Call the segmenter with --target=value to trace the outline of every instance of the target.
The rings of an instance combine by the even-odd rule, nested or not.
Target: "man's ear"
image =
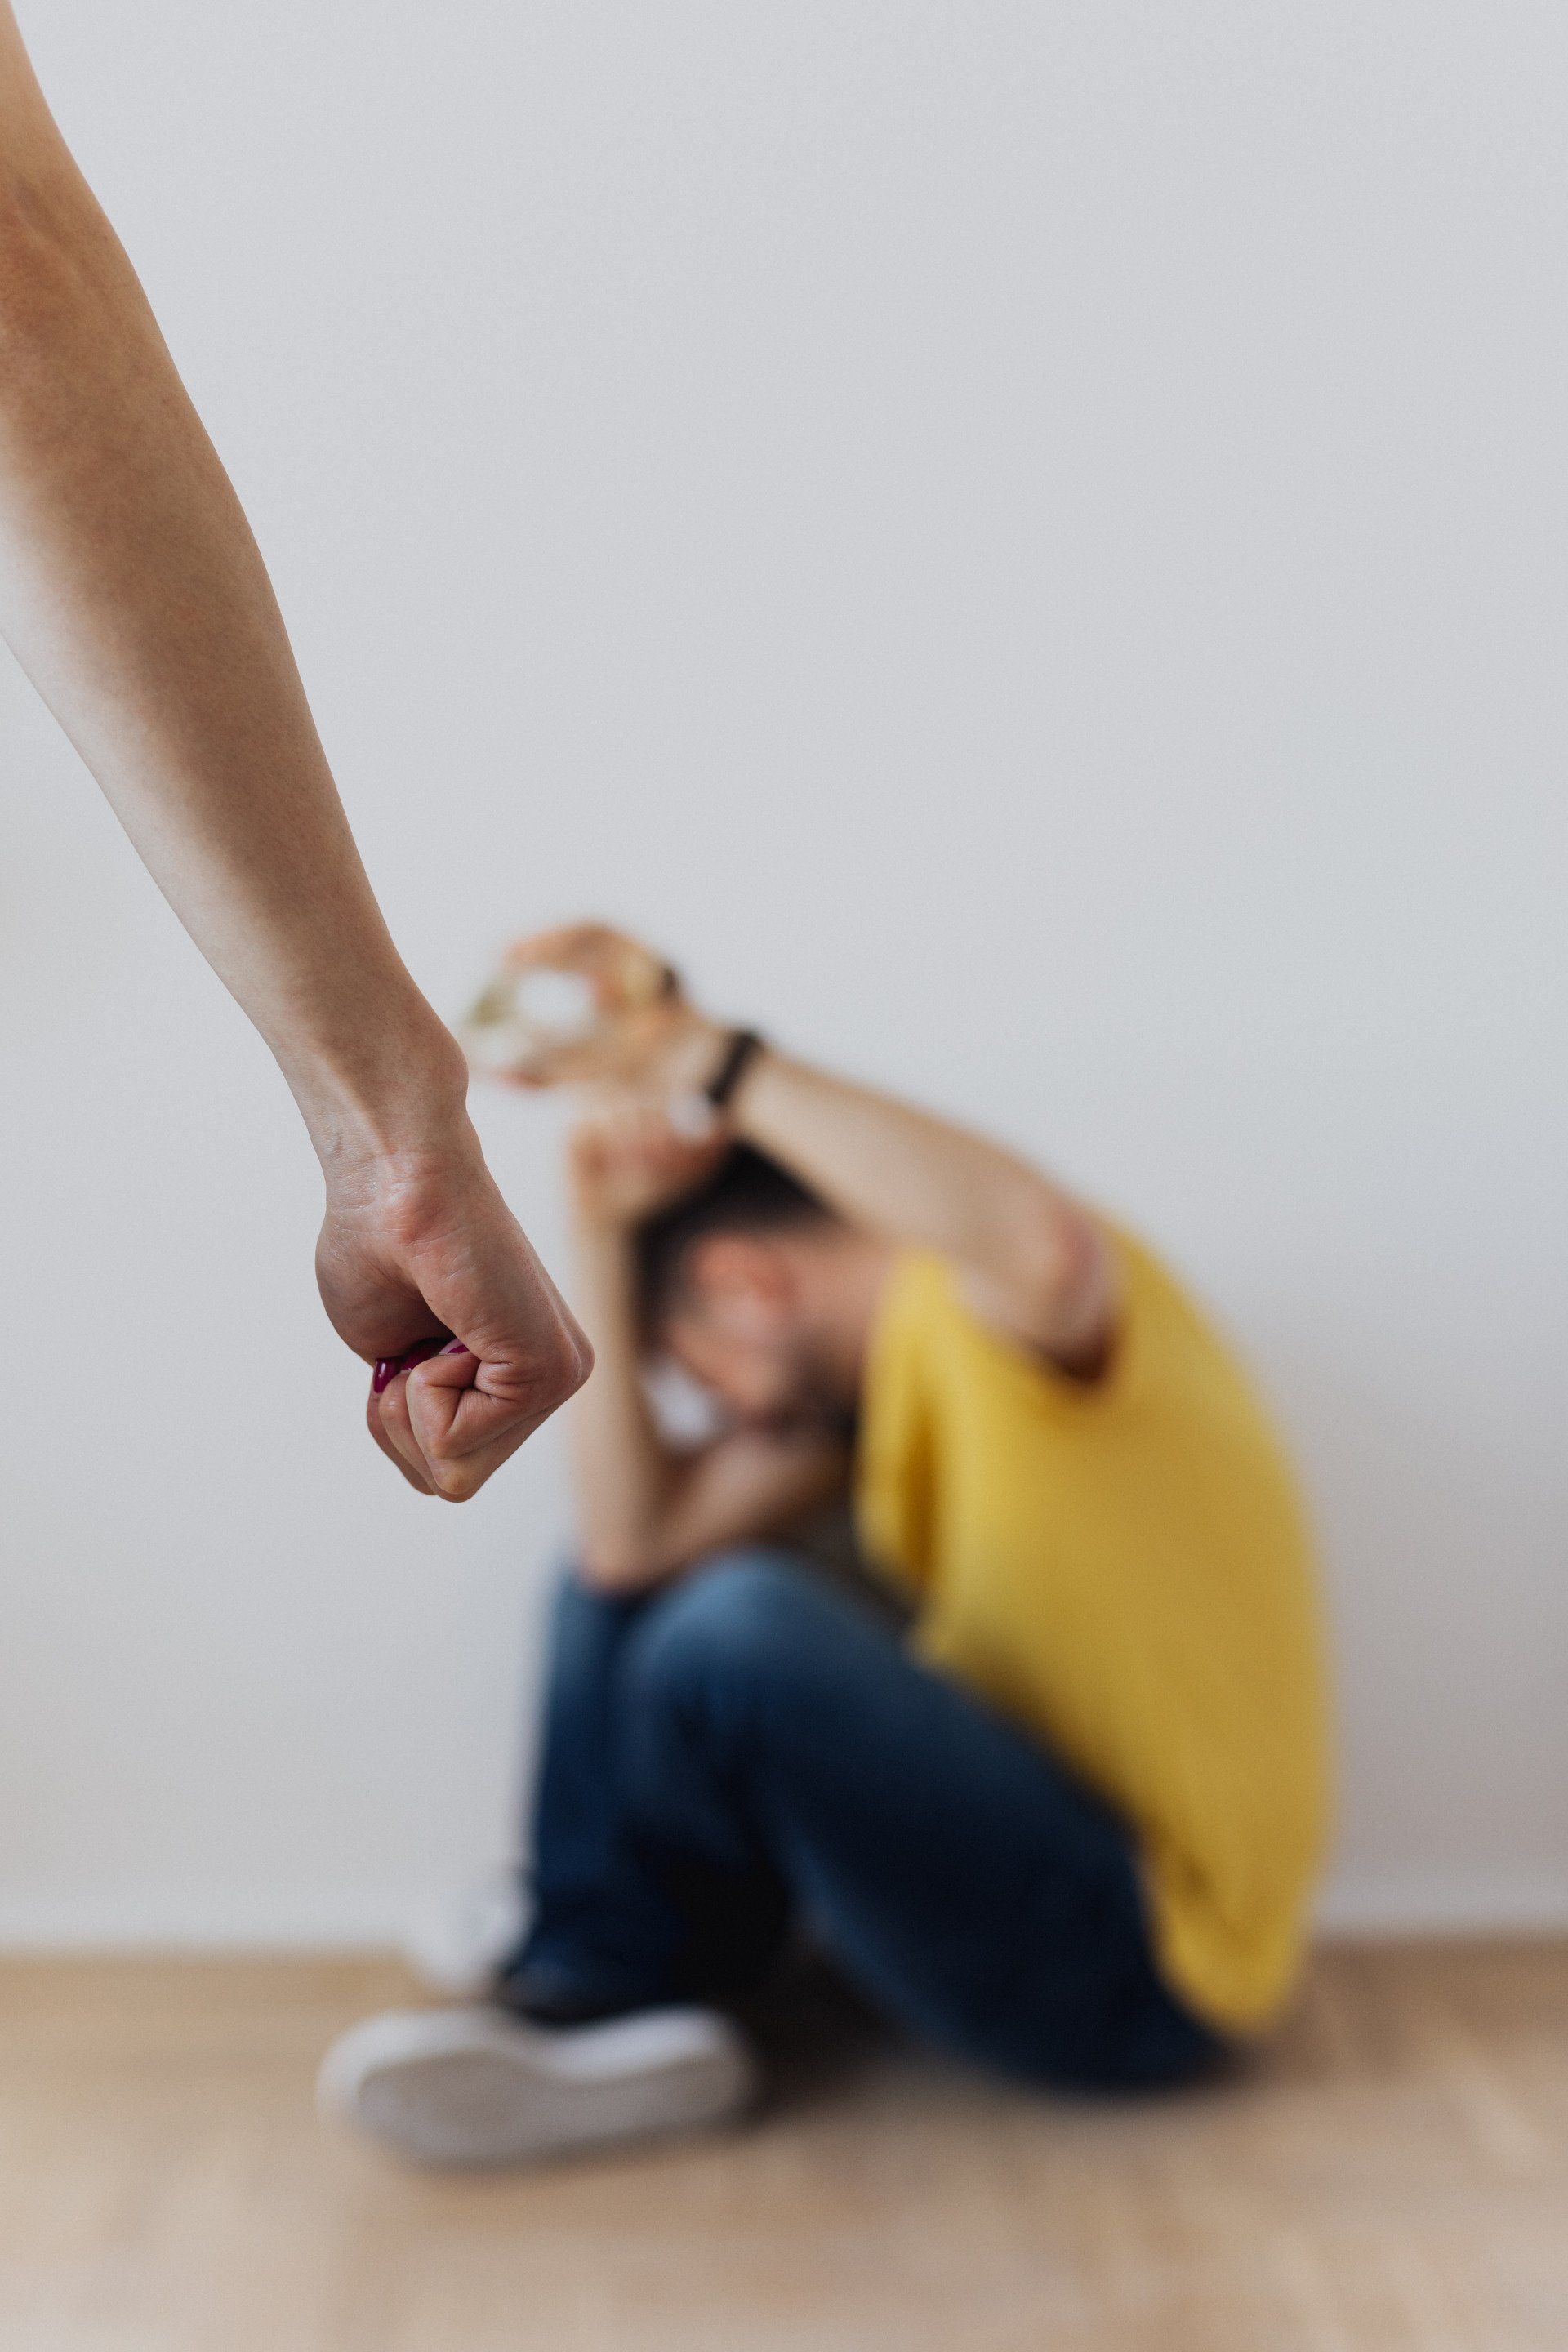
[[[691,1244],[688,1260],[688,1279],[697,1295],[716,1305],[725,1300],[748,1301],[774,1307],[787,1304],[794,1287],[783,1254],[766,1235],[717,1232],[700,1237]]]

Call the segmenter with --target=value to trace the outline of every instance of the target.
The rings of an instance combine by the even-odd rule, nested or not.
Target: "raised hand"
[[[700,1088],[721,1054],[724,1033],[697,1012],[685,996],[676,973],[653,950],[606,925],[584,922],[537,934],[509,950],[501,977],[479,1002],[470,1037],[492,1036],[498,1048],[483,1056],[492,1073],[515,1085],[535,1087],[607,1082],[658,1097]],[[582,1017],[556,1025],[529,1019],[529,983],[577,982]]]
[[[632,1226],[655,1214],[698,1184],[715,1168],[731,1146],[728,1132],[717,1126],[710,1136],[700,1140],[679,1134],[654,1105],[629,1097],[604,1098],[574,1129],[569,1144],[569,1171],[574,1206],[579,1225],[616,1230]]]

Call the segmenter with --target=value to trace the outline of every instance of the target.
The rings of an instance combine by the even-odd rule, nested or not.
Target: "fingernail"
[[[444,1354],[466,1354],[471,1352],[461,1339],[454,1339],[447,1344],[440,1351]]]
[[[373,1373],[373,1393],[379,1395],[401,1373],[410,1370],[441,1349],[443,1344],[432,1338],[416,1343],[400,1356],[384,1358],[376,1360]]]

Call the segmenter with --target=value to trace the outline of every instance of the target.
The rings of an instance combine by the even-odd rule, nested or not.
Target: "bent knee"
[[[789,1679],[807,1645],[819,1601],[811,1573],[777,1556],[760,1552],[723,1556],[696,1570],[651,1607],[637,1638],[631,1671],[640,1688],[658,1696],[682,1696],[696,1690],[768,1687]]]
[[[560,1567],[550,1602],[549,1625],[553,1635],[573,1634],[580,1630],[624,1622],[647,1596],[601,1589],[586,1577],[578,1559],[567,1556]]]

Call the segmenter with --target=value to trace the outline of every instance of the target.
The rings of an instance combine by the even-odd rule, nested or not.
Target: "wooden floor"
[[[501,2179],[424,2179],[315,2123],[310,2099],[314,2062],[338,2027],[410,1991],[394,1965],[380,1962],[15,1963],[0,1966],[0,2352],[1564,2352],[1568,2345],[1568,1944],[1331,1952],[1278,2050],[1239,2082],[1150,2107],[1077,2108],[1002,2092],[823,2019],[780,2029],[781,2096],[756,2122],[724,2137]]]

